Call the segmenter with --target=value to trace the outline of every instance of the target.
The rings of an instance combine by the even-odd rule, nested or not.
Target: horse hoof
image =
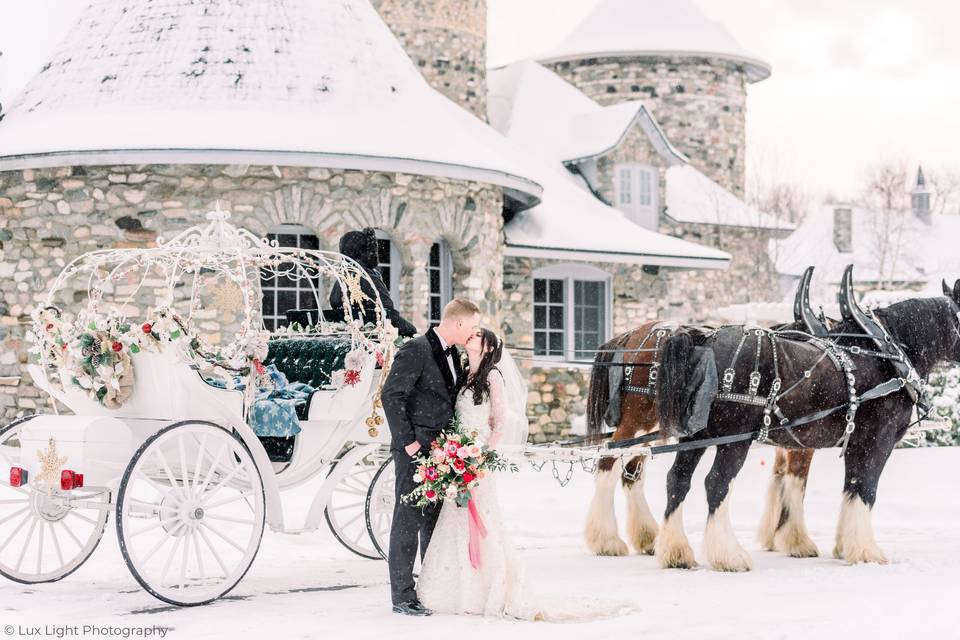
[[[629,550],[625,542],[618,537],[613,537],[604,539],[588,539],[587,544],[589,550],[596,555],[601,556],[625,556],[629,554]]]
[[[726,558],[714,560],[710,564],[712,569],[716,571],[729,572],[746,572],[752,570],[752,563],[748,554],[743,550]]]
[[[655,551],[655,546],[658,532],[655,530],[647,530],[634,534],[631,538],[631,544],[636,553],[644,555],[654,555]]]
[[[674,548],[668,551],[658,550],[655,554],[661,567],[665,569],[692,569],[699,566],[695,559],[694,552],[690,546]]]
[[[775,549],[791,557],[798,558],[811,558],[819,556],[819,550],[813,541],[807,536],[799,536],[790,538],[782,537],[778,537],[775,543]]]
[[[844,553],[844,558],[848,564],[852,565],[860,563],[873,563],[883,565],[887,565],[889,561],[885,554],[877,547],[872,548],[862,548]]]

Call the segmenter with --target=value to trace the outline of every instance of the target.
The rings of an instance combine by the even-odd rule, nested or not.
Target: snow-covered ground
[[[341,547],[325,529],[296,537],[267,532],[255,563],[244,580],[229,596],[205,608],[171,608],[140,590],[121,560],[112,521],[106,538],[87,565],[60,583],[25,588],[13,583],[0,583],[0,625],[38,626],[58,624],[127,627],[169,626],[168,638],[391,638],[445,637],[452,633],[493,634],[500,640],[511,638],[749,638],[950,638],[960,636],[960,449],[897,450],[883,477],[874,518],[878,541],[892,560],[889,566],[848,566],[829,557],[800,560],[760,551],[753,539],[774,450],[755,447],[737,483],[731,509],[736,534],[755,559],[752,573],[722,574],[702,568],[694,571],[659,570],[653,557],[598,558],[587,554],[581,541],[582,523],[592,488],[592,477],[578,470],[568,486],[560,488],[546,467],[540,474],[528,469],[500,483],[503,508],[526,564],[530,590],[553,599],[585,597],[633,601],[640,609],[629,615],[573,625],[435,616],[424,620],[391,614],[385,563],[359,559]],[[842,465],[834,449],[816,456],[806,499],[808,524],[821,552],[829,555],[840,499]],[[709,454],[702,464],[685,511],[688,531],[695,549],[699,549],[705,516],[702,480],[711,459]],[[665,475],[672,457],[654,460],[647,485],[654,513],[663,513]],[[308,505],[308,491],[299,491],[288,504]]]

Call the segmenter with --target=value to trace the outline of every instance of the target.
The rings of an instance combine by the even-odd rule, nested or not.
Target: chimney
[[[922,167],[918,167],[916,182],[914,189],[911,192],[911,206],[913,215],[926,224],[931,224],[930,197],[930,192],[926,185],[925,178],[922,171]]]
[[[852,253],[852,208],[848,205],[838,205],[834,207],[833,222],[833,241],[838,251],[842,253]]]

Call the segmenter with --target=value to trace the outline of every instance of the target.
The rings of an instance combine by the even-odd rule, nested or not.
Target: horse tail
[[[590,377],[587,408],[587,435],[592,436],[600,434],[603,430],[604,421],[609,405],[609,368],[608,363],[612,362],[615,353],[615,349],[618,345],[618,340],[614,339],[602,345],[596,354]]]
[[[666,340],[662,350],[656,394],[657,406],[662,433],[684,433],[683,420],[686,412],[689,395],[686,391],[690,375],[695,364],[692,356],[695,345],[695,338],[691,332],[682,330],[675,333]]]

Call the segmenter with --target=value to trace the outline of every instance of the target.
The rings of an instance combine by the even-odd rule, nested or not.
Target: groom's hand
[[[404,448],[407,454],[412,457],[421,449],[421,445],[417,440],[408,445]]]

